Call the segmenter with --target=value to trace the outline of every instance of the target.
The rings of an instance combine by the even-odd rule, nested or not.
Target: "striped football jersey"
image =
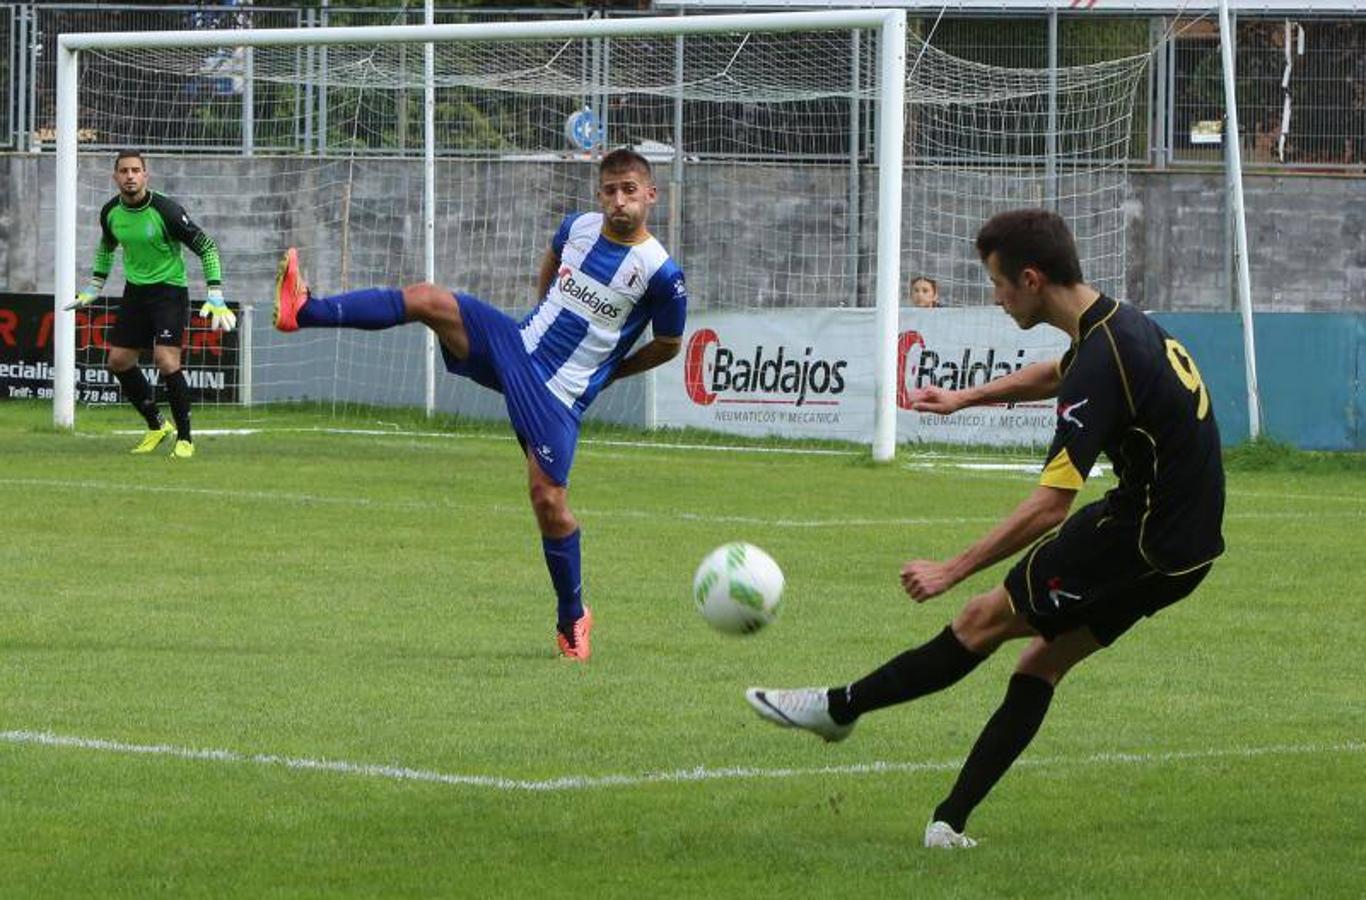
[[[566,216],[555,235],[551,246],[560,259],[558,271],[543,299],[519,324],[523,345],[547,389],[577,415],[583,413],[643,332],[649,323],[656,337],[681,337],[686,314],[687,294],[682,270],[653,235],[636,244],[620,244],[602,233],[603,215],[597,212]]]

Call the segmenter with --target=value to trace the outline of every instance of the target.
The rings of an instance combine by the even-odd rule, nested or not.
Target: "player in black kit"
[[[938,636],[844,687],[779,690],[752,687],[745,695],[757,713],[775,724],[809,730],[832,742],[846,738],[859,715],[950,687],[1008,640],[1027,638],[1002,704],[982,731],[948,797],[933,811],[923,839],[926,847],[964,848],[976,845],[964,832],[967,818],[1038,732],[1058,682],[1075,664],[1110,644],[1141,619],[1189,595],[1204,578],[1223,549],[1224,480],[1217,429],[1208,392],[1193,359],[1181,344],[1140,311],[1107,297],[1083,281],[1073,238],[1060,216],[1045,210],[1018,210],[997,214],[982,227],[975,243],[995,288],[995,301],[1025,330],[1043,322],[1068,333],[1072,345],[1057,363],[1036,363],[996,380],[958,392],[930,386],[913,394],[915,409],[947,415],[973,405],[1057,398],[1057,427],[1038,486],[1006,519],[949,561],[913,560],[901,568],[901,584],[917,603],[942,594],[968,576],[1027,548],[1000,586],[970,600]],[[1112,463],[1119,485],[1068,517],[1075,496],[1102,451]]]

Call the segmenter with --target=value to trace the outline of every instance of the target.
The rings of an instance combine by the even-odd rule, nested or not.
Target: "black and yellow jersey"
[[[125,278],[128,283],[141,285],[160,284],[187,286],[186,271],[180,245],[188,247],[200,257],[206,283],[211,287],[221,284],[221,270],[217,247],[213,240],[194,223],[180,205],[164,195],[148,190],[144,200],[136,206],[127,205],[120,196],[114,196],[100,211],[101,238],[96,250],[93,273],[97,278],[107,278],[113,266],[113,252],[122,245]]]
[[[1040,484],[1078,490],[1102,451],[1111,460],[1119,484],[1105,495],[1106,514],[1136,523],[1140,553],[1157,571],[1174,574],[1198,567],[1218,556],[1224,547],[1221,531],[1225,494],[1219,435],[1208,391],[1192,358],[1182,345],[1141,311],[1102,295],[1081,315],[1078,338],[1061,359],[1056,429]]]

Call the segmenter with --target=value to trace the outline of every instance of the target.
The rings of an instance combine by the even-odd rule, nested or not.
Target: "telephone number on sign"
[[[0,396],[7,396],[11,399],[31,399],[52,400],[54,393],[53,388],[49,386],[25,386],[11,385],[4,389],[8,392]],[[82,389],[76,392],[76,401],[83,403],[118,403],[120,398],[117,390]]]

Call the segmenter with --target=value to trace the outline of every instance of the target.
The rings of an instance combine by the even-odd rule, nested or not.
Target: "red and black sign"
[[[52,294],[0,293],[0,400],[24,398],[51,399],[53,392],[53,351],[54,307]],[[212,331],[209,320],[192,313],[182,347],[182,365],[195,402],[236,403],[239,383],[239,332]],[[105,367],[106,335],[117,316],[103,297],[89,307],[76,311],[76,393],[78,403],[115,403],[121,400],[118,384]],[[160,380],[148,349],[139,361],[152,384]],[[229,307],[240,316],[240,305],[229,303]]]

